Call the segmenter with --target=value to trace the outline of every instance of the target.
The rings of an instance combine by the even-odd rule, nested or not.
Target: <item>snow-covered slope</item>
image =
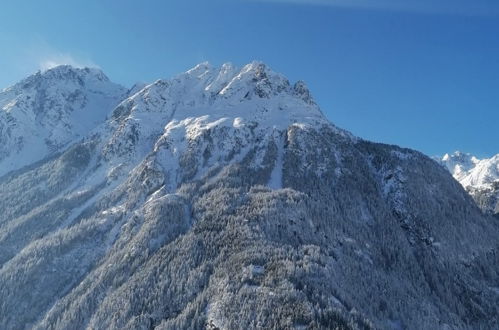
[[[364,141],[333,125],[325,118],[303,82],[292,83],[259,61],[240,68],[227,64],[217,68],[204,63],[171,79],[133,88],[102,123],[58,154],[0,178],[0,280],[0,329],[273,329],[469,329],[492,328],[498,321],[499,277],[498,222],[481,213],[471,198],[443,167],[416,151]]]
[[[67,66],[60,66],[43,72],[39,72],[0,92],[0,176],[46,157],[58,151],[72,142],[87,135],[91,129],[102,123],[113,108],[125,96],[126,90],[122,87],[113,83],[98,69],[78,69]]]
[[[487,159],[479,159],[472,155],[457,151],[452,154],[446,154],[440,161],[462,185],[474,198],[482,209],[487,212],[499,213],[499,154]]]
[[[159,80],[147,86],[120,104],[113,112],[109,124],[102,129],[102,136],[106,136],[106,142],[102,149],[104,158],[115,165],[136,163],[152,151],[158,155],[158,161],[165,170],[178,169],[181,161],[179,157],[194,149],[203,147],[203,153],[191,155],[196,159],[196,169],[203,167],[208,168],[218,163],[226,163],[234,157],[241,159],[251,147],[266,146],[270,140],[281,146],[283,141],[280,133],[291,125],[297,125],[301,127],[319,127],[326,124],[330,125],[312,99],[308,90],[302,81],[293,85],[283,76],[274,72],[262,63],[254,62],[238,69],[229,64],[225,64],[220,68],[214,68],[205,62],[170,80]],[[210,134],[209,143],[203,146],[193,146],[195,142]]]

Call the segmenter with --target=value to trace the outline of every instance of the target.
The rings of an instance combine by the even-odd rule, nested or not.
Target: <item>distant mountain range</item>
[[[481,211],[471,197],[443,166],[418,151],[363,140],[328,122],[303,81],[293,83],[261,62],[252,62],[241,68],[226,64],[216,68],[205,62],[178,76],[127,89],[111,82],[100,70],[62,66],[36,74],[0,92],[0,293],[0,329],[494,329],[499,322],[499,224],[496,218]],[[470,174],[484,161],[448,156],[442,162],[467,183],[495,187],[488,174]]]
[[[438,161],[447,168],[451,173],[473,197],[478,204],[486,213],[499,214],[499,154],[487,159],[479,159],[469,154],[457,151],[452,154],[447,154]]]

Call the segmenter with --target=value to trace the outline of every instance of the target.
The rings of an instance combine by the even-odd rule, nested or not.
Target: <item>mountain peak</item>
[[[33,88],[38,89],[42,89],[49,86],[59,85],[66,88],[70,86],[95,86],[99,89],[108,84],[113,84],[107,76],[100,69],[94,68],[77,68],[70,65],[60,65],[44,71],[39,71],[24,79],[10,88],[5,89],[28,89]]]
[[[466,161],[476,158],[469,153],[465,153],[460,151],[455,151],[455,152],[451,154],[447,153],[443,156],[442,160],[444,161],[451,160],[451,159],[457,161]]]
[[[331,328],[422,329],[438,325],[442,328],[493,328],[497,323],[497,278],[497,224],[481,214],[466,193],[442,168],[418,152],[357,139],[334,127],[321,113],[304,82],[293,83],[256,60],[240,69],[228,64],[218,68],[203,63],[172,79],[113,91],[111,83],[88,84],[86,79],[97,82],[95,73],[64,66],[37,75],[32,87],[0,93],[0,155],[0,293],[0,329],[43,329],[200,328]],[[2,178],[8,169],[20,169]],[[113,117],[104,116],[113,108]]]
[[[439,162],[446,167],[453,176],[475,199],[481,208],[487,212],[496,213],[499,211],[499,154],[487,159],[480,159],[468,153],[456,151],[452,154],[445,154]]]
[[[212,66],[208,61],[207,61],[200,63],[195,66],[187,71],[185,72],[188,74],[194,76],[200,76],[206,73],[207,72],[211,71],[213,67]]]
[[[53,77],[62,78],[74,75],[83,76],[91,76],[96,78],[100,80],[109,81],[109,79],[104,73],[101,69],[97,68],[85,67],[81,68],[72,66],[73,65],[62,64],[64,65],[59,65],[46,70],[41,72],[42,75],[50,76]]]
[[[60,65],[41,72],[40,73],[41,76],[46,79],[59,79],[63,80],[74,79],[93,80],[105,82],[109,82],[109,79],[104,73],[101,69],[95,68],[91,68],[87,67],[83,68],[74,67],[70,65]]]
[[[295,83],[293,87],[294,93],[307,103],[311,104],[315,104],[315,103],[311,95],[311,93],[307,86],[303,81],[300,80]]]
[[[100,69],[88,68],[77,68],[67,65],[62,65],[43,71],[39,71],[16,84],[0,92],[0,142],[0,176],[10,171],[41,159],[57,151],[79,138],[83,137],[92,129],[104,121],[107,115],[127,92],[122,86],[112,83]]]
[[[279,122],[278,127],[287,123],[315,120],[324,121],[325,119],[319,108],[312,99],[310,92],[303,81],[299,81],[292,85],[286,77],[279,73],[275,72],[262,62],[254,61],[239,68],[229,63],[225,63],[219,67],[213,66],[207,62],[200,63],[191,69],[168,80],[159,80],[152,84],[146,86],[141,90],[134,89],[135,94],[129,99],[124,100],[121,107],[116,108],[113,114],[114,118],[130,115],[130,111],[123,109],[131,109],[136,113],[168,113],[174,108],[176,117],[205,115],[226,116],[234,116],[238,114],[242,117],[253,120],[272,117],[272,123]],[[132,107],[131,103],[141,105]]]

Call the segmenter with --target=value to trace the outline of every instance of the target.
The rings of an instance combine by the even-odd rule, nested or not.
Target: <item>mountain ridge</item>
[[[78,329],[291,328],[393,329],[408,328],[472,329],[493,327],[499,319],[497,310],[499,274],[498,221],[485,215],[447,170],[418,151],[365,141],[328,122],[302,82],[293,84],[258,61],[238,69],[228,64],[215,68],[203,63],[171,79],[157,81],[129,94],[111,110],[105,122],[91,129],[88,135],[33,165],[0,178],[0,264],[0,328],[25,329]]]
[[[452,154],[446,154],[440,159],[436,158],[441,164],[447,168],[454,177],[474,198],[478,204],[485,212],[493,214],[499,214],[499,154],[489,158],[479,159],[472,155],[457,151]]]

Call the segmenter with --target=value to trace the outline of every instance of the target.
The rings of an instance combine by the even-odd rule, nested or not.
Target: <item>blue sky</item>
[[[459,149],[483,157],[499,153],[499,1],[493,0],[306,0],[118,1],[25,1],[3,1],[0,14],[0,87],[6,87],[36,70],[60,63],[66,63],[83,66],[99,66],[112,80],[129,86],[138,81],[146,82],[170,77],[205,60],[217,65],[229,61],[241,66],[254,59],[263,61],[292,80],[305,80],[323,111],[331,121],[363,138],[413,148],[431,155],[441,154]]]

